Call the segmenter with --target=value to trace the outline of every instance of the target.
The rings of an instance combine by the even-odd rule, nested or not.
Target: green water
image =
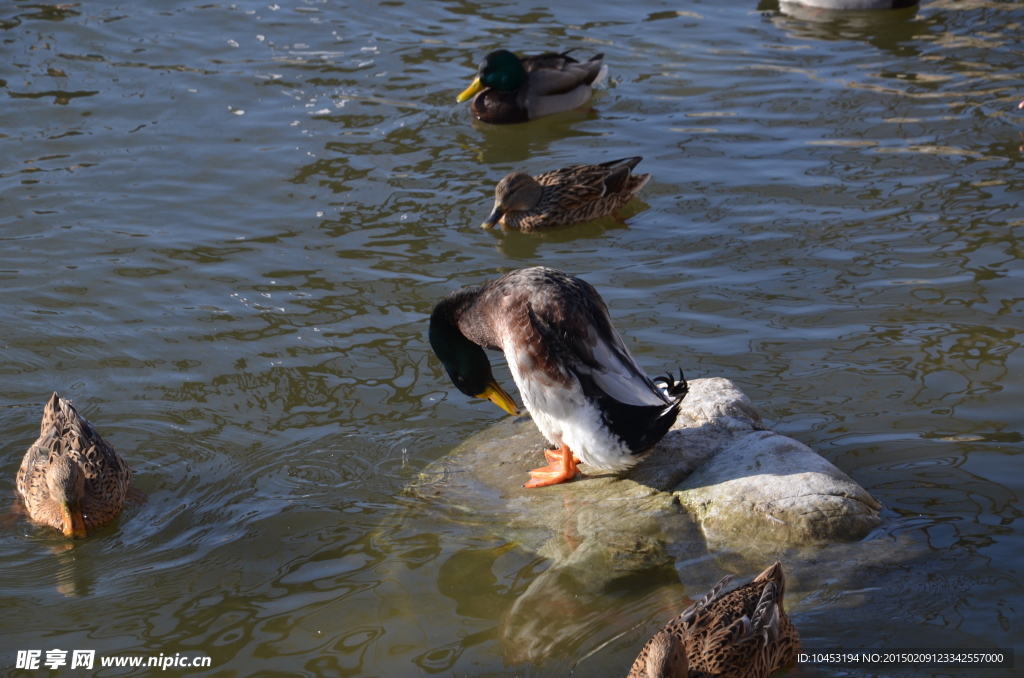
[[[71,547],[49,531],[8,519],[0,530],[0,675],[44,675],[13,669],[17,650],[94,649],[99,656],[198,653],[211,657],[210,676],[550,676],[573,675],[623,677],[647,635],[723,573],[724,559],[637,581],[549,614],[566,630],[536,663],[509,664],[523,655],[511,628],[518,596],[548,567],[547,559],[466,522],[440,519],[400,492],[417,471],[502,415],[492,404],[468,401],[452,387],[425,340],[432,305],[448,291],[527,265],[557,266],[596,285],[638,362],[652,374],[682,365],[688,377],[724,376],[738,383],[773,428],[813,447],[884,502],[887,523],[862,546],[910,544],[928,553],[900,566],[866,566],[857,588],[810,559],[793,563],[789,609],[808,647],[1011,647],[1022,649],[1024,438],[1024,269],[1021,158],[1024,10],[1015,2],[942,0],[895,12],[787,15],[775,3],[581,3],[555,8],[526,4],[278,2],[207,4],[138,0],[129,3],[5,4],[0,14],[0,496],[14,497],[14,476],[52,390],[70,399],[129,460],[146,501],[129,506],[115,523]],[[514,169],[532,172],[633,155],[654,175],[625,224],[609,219],[538,235],[482,231],[497,179]],[[588,109],[502,129],[476,123],[455,101],[484,53],[500,46],[525,51],[577,47],[581,56],[604,51],[611,78]],[[941,667],[846,669],[844,675],[971,675]],[[65,669],[60,675],[171,675],[154,669]],[[837,675],[834,670],[800,667],[793,676]],[[749,576],[768,563],[742,563]],[[513,387],[503,363],[496,376]]]

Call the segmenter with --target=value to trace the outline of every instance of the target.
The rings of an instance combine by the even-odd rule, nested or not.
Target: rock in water
[[[442,512],[444,521],[474,524],[475,528],[551,560],[502,618],[500,634],[509,663],[540,662],[605,626],[614,627],[616,611],[602,604],[608,592],[637,577],[648,583],[679,581],[676,567],[684,567],[690,576],[706,562],[708,549],[727,558],[733,553],[752,562],[771,562],[784,552],[793,563],[793,549],[809,545],[819,557],[823,543],[859,541],[881,522],[878,501],[840,470],[801,443],[767,429],[749,399],[727,379],[692,380],[675,426],[647,456],[625,475],[594,475],[550,487],[524,490],[527,472],[543,459],[545,441],[529,418],[507,418],[468,439],[445,457],[427,467],[406,491],[419,498],[418,509]]]
[[[693,382],[677,424],[680,432],[667,445],[686,447],[692,432],[706,427],[723,428],[729,432],[708,460],[673,489],[673,493],[701,528],[711,549],[743,545],[763,548],[796,546],[835,541],[849,541],[862,538],[881,523],[879,502],[842,471],[800,442],[766,429],[747,397],[726,379],[704,379]]]
[[[748,398],[727,378],[693,380],[673,430],[639,463],[625,475],[599,474],[550,488],[522,489],[527,471],[542,459],[545,442],[528,418],[507,419],[465,441],[442,460],[427,469],[409,490],[469,513],[507,513],[507,525],[514,531],[541,528],[565,532],[567,522],[583,537],[594,535],[610,544],[619,534],[632,540],[672,540],[667,532],[688,531],[684,526],[673,526],[680,504],[700,528],[712,549],[776,552],[786,548],[861,539],[881,523],[879,502],[839,469],[800,442],[768,430]],[[636,548],[647,555],[626,567],[653,566],[649,542]]]

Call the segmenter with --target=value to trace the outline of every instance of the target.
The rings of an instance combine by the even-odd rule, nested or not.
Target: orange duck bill
[[[84,538],[86,535],[86,531],[83,514],[77,500],[61,502],[62,533],[67,537],[76,538]]]

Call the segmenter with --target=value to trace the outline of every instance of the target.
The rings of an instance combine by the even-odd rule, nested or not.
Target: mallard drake
[[[530,471],[532,478],[525,487],[538,487],[568,481],[576,475],[578,462],[610,471],[622,471],[636,464],[638,455],[652,448],[673,425],[688,387],[684,379],[661,378],[665,385],[659,389],[637,364],[612,325],[607,306],[592,285],[554,269],[538,267],[514,271],[482,285],[455,291],[437,305],[430,318],[429,337],[432,347],[458,389],[467,395],[490,400],[512,415],[519,414],[516,404],[494,379],[484,348],[503,351],[524,402],[539,430],[556,449],[544,452],[550,465]]]
[[[669,623],[644,646],[628,674],[628,678],[677,678],[713,676],[720,678],[766,678],[773,672],[795,661],[799,648],[799,635],[783,609],[785,578],[780,561],[776,562],[749,583],[724,594],[723,589],[732,579],[731,575],[725,577],[706,595]]]
[[[58,529],[67,537],[84,537],[87,532],[114,520],[125,503],[131,476],[131,470],[111,445],[104,441],[90,423],[76,411],[70,402],[54,393],[44,408],[40,435],[24,456],[17,478],[17,489],[22,498],[30,519]]]
[[[528,232],[590,220],[609,215],[626,205],[650,179],[650,174],[631,174],[643,157],[637,156],[594,165],[582,165],[555,170],[533,177],[521,172],[509,173],[496,187],[494,208],[482,227],[490,228],[496,225]]]
[[[484,122],[499,124],[525,122],[542,116],[574,109],[581,106],[590,99],[593,84],[603,75],[603,54],[596,55],[586,62],[580,62],[568,55],[571,50],[559,54],[549,53],[534,56],[520,57],[503,48],[489,53],[479,65],[477,76],[469,87],[458,96],[457,101],[461,103],[473,97],[470,108],[473,115]]]

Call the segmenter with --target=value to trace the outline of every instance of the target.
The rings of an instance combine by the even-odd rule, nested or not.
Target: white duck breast
[[[569,374],[570,386],[554,383],[543,383],[539,380],[522,374],[521,368],[528,368],[531,361],[527,353],[512,346],[505,349],[506,359],[525,405],[543,436],[554,445],[567,445],[582,462],[598,469],[617,471],[626,470],[636,463],[636,459],[628,448],[606,425],[602,414],[593,401],[586,397],[577,379]]]
[[[609,334],[602,333],[592,324],[575,324],[576,334],[566,332],[565,323],[549,322],[531,305],[529,312],[519,315],[519,321],[508,322],[502,337],[502,348],[525,404],[542,434],[554,445],[567,445],[581,461],[598,469],[621,471],[629,468],[637,462],[636,453],[644,450],[632,450],[623,438],[609,427],[611,412],[602,411],[602,406],[611,407],[611,401],[643,410],[635,412],[637,420],[656,418],[674,405],[651,382],[636,363],[607,319],[602,318]],[[545,337],[543,348],[526,338]],[[557,373],[552,373],[552,356],[562,356],[557,363]],[[526,336],[520,330],[527,323],[532,331]],[[580,379],[593,383],[588,393]],[[630,420],[629,425],[643,424],[639,421]],[[518,314],[511,313],[505,317],[511,320]]]

